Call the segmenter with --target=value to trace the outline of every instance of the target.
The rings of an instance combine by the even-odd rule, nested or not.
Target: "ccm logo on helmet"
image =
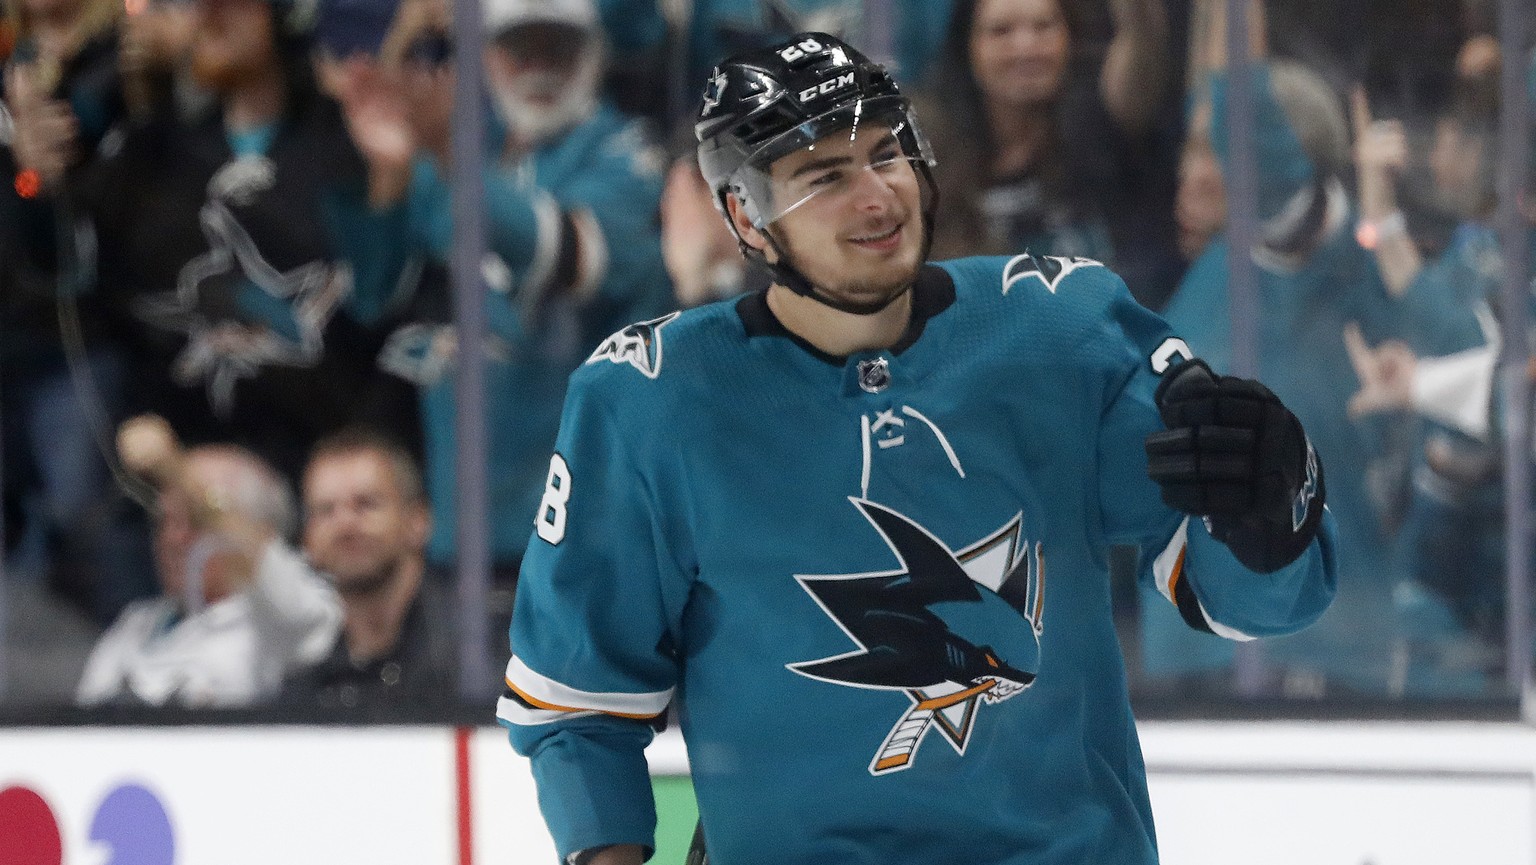
[[[825,81],[815,87],[805,88],[798,93],[798,101],[806,102],[818,97],[853,85],[855,77],[854,73],[850,72]]]

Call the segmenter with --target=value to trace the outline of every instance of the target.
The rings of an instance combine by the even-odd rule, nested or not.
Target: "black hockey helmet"
[[[936,160],[912,113],[910,103],[887,70],[836,37],[817,32],[804,32],[772,45],[729,57],[713,69],[695,126],[699,165],[717,208],[728,217],[726,195],[736,196],[753,226],[763,229],[810,197],[774,195],[771,164],[836,132],[849,132],[855,137],[866,123],[894,133],[904,157],[912,163],[923,192],[923,217],[926,236],[930,241],[937,194],[932,172]],[[791,289],[824,300],[783,260],[769,268]],[[764,260],[742,240],[743,251],[750,259]]]

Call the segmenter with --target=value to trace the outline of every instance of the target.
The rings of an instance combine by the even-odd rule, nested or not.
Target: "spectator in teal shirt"
[[[589,0],[491,0],[485,4],[487,81],[500,140],[483,173],[489,252],[484,268],[489,335],[486,361],[492,555],[495,572],[506,581],[513,580],[545,482],[567,378],[608,333],[671,308],[671,290],[661,258],[657,212],[665,163],[644,123],[625,117],[599,96],[604,50],[595,7]],[[393,72],[387,55],[381,63],[357,60],[346,68],[342,102],[370,170],[369,200],[346,209],[361,285],[387,295],[410,258],[444,262],[452,245],[451,193],[444,171],[452,81],[449,71],[409,61]],[[428,494],[436,519],[427,557],[436,565],[452,564],[456,523],[453,367],[458,355],[445,296],[421,304],[433,311],[395,332],[382,362],[421,386]],[[420,35],[396,34],[391,44],[410,45],[431,30],[428,18]]]

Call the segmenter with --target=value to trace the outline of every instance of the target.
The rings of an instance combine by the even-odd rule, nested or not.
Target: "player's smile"
[[[896,250],[901,246],[904,236],[904,222],[899,222],[888,229],[877,233],[866,234],[849,238],[849,242],[861,248],[881,253],[888,253]]]

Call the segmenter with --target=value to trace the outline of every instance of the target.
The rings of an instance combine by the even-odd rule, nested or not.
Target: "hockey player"
[[[1151,810],[1111,614],[1105,549],[1115,541],[1141,545],[1145,578],[1174,600],[1190,625],[1240,640],[1298,630],[1321,613],[1334,593],[1333,526],[1325,511],[1322,469],[1295,417],[1259,383],[1214,375],[1098,262],[1023,255],[924,264],[934,204],[932,157],[904,98],[886,71],[832,36],[808,33],[722,62],[710,80],[697,125],[702,169],[748,258],[771,269],[774,284],[764,292],[631,326],[603,343],[574,375],[515,605],[506,693],[497,706],[517,751],[530,757],[543,811],[561,856],[569,863],[641,863],[653,846],[654,809],[643,752],[654,720],[676,702],[711,861],[719,865],[844,862],[1156,862]]]

